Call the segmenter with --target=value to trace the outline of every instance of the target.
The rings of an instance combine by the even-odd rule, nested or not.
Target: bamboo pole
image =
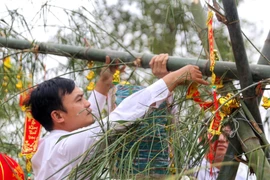
[[[241,88],[243,89],[251,85],[253,82],[252,72],[249,65],[245,49],[241,32],[240,22],[239,21],[237,9],[235,2],[235,0],[222,0],[227,21],[227,26],[229,33],[236,65],[237,69],[237,73],[239,78]],[[246,105],[260,127],[263,130],[262,122],[260,114],[258,107],[258,102],[257,97],[255,93],[255,87],[253,87],[243,92],[243,97]]]
[[[270,29],[267,37],[264,43],[264,45],[260,56],[258,62],[258,64],[269,65],[270,63],[270,50],[269,52],[270,46]],[[270,147],[268,141],[267,144],[265,142],[264,145],[266,145],[265,151],[267,157],[269,162],[270,162]],[[260,93],[258,97],[258,102],[260,102],[263,95],[264,90],[263,92],[262,90],[261,95]],[[265,88],[266,88],[266,86],[264,83],[262,86],[262,89]]]
[[[90,48],[75,46],[46,43],[30,42],[30,41],[8,38],[0,37],[0,47],[22,50],[21,52],[28,52],[45,54],[49,54],[68,57],[78,58],[84,60],[90,60],[102,62],[105,62],[106,55],[108,55],[112,58],[118,58],[122,61],[126,63],[132,63],[135,65],[139,65],[144,68],[149,68],[149,63],[154,54],[134,53],[122,52],[110,50],[106,50]],[[192,59],[170,56],[168,61],[167,68],[170,72],[178,69],[184,66],[189,64],[193,64],[199,66],[201,71],[202,71],[203,75],[210,77],[211,73],[209,70],[209,61],[202,59]],[[229,79],[237,79],[241,78],[237,76],[237,71],[235,63],[218,61],[215,66],[215,71],[216,75],[220,77],[226,73],[225,77]],[[263,65],[255,65],[251,64],[250,67],[252,74],[253,81],[259,81],[270,77],[270,67]]]
[[[254,133],[250,127],[249,122],[249,121],[244,118],[243,119],[243,120],[238,121],[241,128],[238,129],[238,134],[241,138],[240,137],[241,141],[240,142],[243,150],[248,158],[248,166],[252,167],[256,175],[257,179],[264,180],[269,180],[270,178],[270,166],[268,161],[263,150],[262,149],[260,144],[260,140]]]
[[[270,64],[269,59],[270,61],[270,50],[269,52],[270,46],[270,30],[268,34],[268,35],[264,43],[264,44],[261,55],[260,56],[258,62],[258,64],[268,65]]]
[[[258,62],[258,64],[267,65],[269,65],[270,64],[269,59],[270,61],[270,50],[269,52],[270,46],[270,30],[268,34],[268,35],[264,43],[264,45],[260,56]],[[260,102],[263,94],[263,92],[262,90],[262,95],[261,93],[258,97],[258,102]],[[266,86],[267,85],[263,85],[262,88],[265,88]]]

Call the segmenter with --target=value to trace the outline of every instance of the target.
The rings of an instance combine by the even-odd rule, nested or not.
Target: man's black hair
[[[32,92],[30,96],[30,98],[27,105],[30,107],[33,116],[47,131],[51,131],[53,128],[53,121],[51,117],[51,112],[54,110],[61,110],[66,112],[66,110],[62,103],[62,97],[66,94],[71,94],[75,87],[75,85],[74,81],[69,79],[58,77],[51,79],[43,82],[36,87]]]

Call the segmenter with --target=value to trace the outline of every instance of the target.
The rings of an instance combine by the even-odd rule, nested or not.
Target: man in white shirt
[[[113,71],[102,73],[94,91],[88,101],[84,98],[83,93],[75,84],[73,80],[58,77],[45,81],[37,86],[32,92],[29,101],[29,105],[33,116],[50,133],[39,141],[38,149],[32,159],[33,170],[35,178],[39,180],[48,179],[66,179],[68,175],[74,167],[81,162],[81,159],[76,159],[99,140],[99,134],[108,129],[107,126],[111,129],[121,125],[114,121],[118,120],[133,121],[143,116],[150,106],[166,99],[177,86],[182,85],[187,81],[194,81],[207,86],[208,82],[202,79],[202,74],[198,67],[193,65],[188,65],[178,70],[170,73],[150,86],[134,94],[127,98],[113,111],[105,119],[95,121],[92,114],[97,115],[93,110],[102,109],[105,103],[107,94],[112,84],[112,76],[115,71],[115,68],[107,68]],[[103,120],[104,127],[99,126]],[[109,57],[106,57],[108,62]]]

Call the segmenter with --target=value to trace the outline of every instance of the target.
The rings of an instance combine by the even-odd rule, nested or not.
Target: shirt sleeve
[[[170,92],[167,87],[166,83],[161,79],[153,84],[152,84],[152,85],[133,94],[124,99],[115,109],[115,110],[110,113],[109,116],[101,120],[96,120],[94,124],[91,125],[89,129],[91,134],[95,136],[100,136],[100,133],[107,131],[109,129],[113,128],[119,130],[123,128],[117,121],[128,121],[133,122],[137,120],[135,119],[141,118],[148,110],[151,105],[155,103],[160,101],[164,101],[170,94]]]
[[[162,79],[148,87],[137,92],[123,100],[118,106],[107,118],[111,121],[123,120],[128,121],[134,121],[138,118],[142,117],[144,115],[151,105],[157,102],[165,100],[169,95],[170,93],[164,81]]]
[[[155,102],[163,101],[170,95],[170,91],[168,90],[167,86],[164,81],[161,79],[156,82],[150,86],[135,93],[126,98],[117,106],[115,110],[110,113],[108,117],[105,118],[101,121],[97,121],[91,126],[93,127],[97,127],[92,129],[92,133],[98,133],[102,130],[103,131],[113,128],[120,130],[121,128],[125,126],[121,126],[117,121],[128,121],[133,122],[137,119],[142,117],[148,110],[151,105],[157,103]],[[107,126],[109,125],[110,127]]]
[[[87,100],[89,101],[91,105],[92,112],[93,116],[98,118],[101,119],[101,112],[102,110],[105,106],[107,97],[106,96],[102,94],[97,91],[94,90],[90,95],[89,99]]]

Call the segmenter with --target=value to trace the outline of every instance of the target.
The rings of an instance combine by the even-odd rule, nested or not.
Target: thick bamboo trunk
[[[120,58],[123,62],[128,63],[137,63],[140,62],[135,60],[141,60],[140,66],[144,68],[149,68],[149,63],[151,59],[154,55],[152,54],[135,53],[121,52],[109,50],[104,50],[89,48],[75,46],[54,44],[46,43],[35,43],[24,40],[13,39],[9,39],[0,37],[0,47],[4,47],[8,48],[21,50],[24,52],[29,52],[36,53],[57,55],[61,56],[77,58],[85,60],[90,60],[102,62],[105,62],[106,55],[108,55],[112,58]],[[170,56],[168,61],[167,68],[170,71],[176,70],[188,64],[194,64],[199,66],[202,73],[206,76],[211,76],[211,72],[209,70],[209,61],[201,59],[192,59]],[[241,78],[237,76],[237,71],[235,63],[229,62],[225,62],[217,61],[215,67],[215,71],[216,75],[221,77],[222,75],[226,74],[226,78],[233,79],[237,79]],[[270,77],[270,67],[263,65],[250,65],[253,81],[259,81]]]
[[[270,30],[268,34],[268,35],[264,43],[263,50],[262,48],[262,53],[259,58],[258,63],[258,64],[269,65],[270,63],[270,53],[269,48],[270,50]]]
[[[268,35],[264,43],[264,45],[260,56],[258,62],[258,64],[265,65],[269,65],[270,63],[270,30],[268,34]],[[263,92],[262,90],[262,95],[261,93],[258,97],[258,102],[260,102],[262,97]],[[263,85],[262,88],[264,88],[267,86]]]
[[[223,3],[225,14],[227,21],[227,25],[229,33],[236,65],[237,69],[237,72],[239,79],[242,90],[243,89],[249,86],[254,83],[253,82],[252,73],[249,65],[245,49],[242,36],[240,24],[238,16],[237,8],[235,2],[235,0],[222,0]],[[255,93],[255,87],[251,88],[250,88],[243,92],[243,97],[246,104],[249,110],[262,130],[263,130],[262,122],[260,114],[258,107],[258,102],[257,97]]]
[[[270,63],[270,30],[268,34],[268,35],[264,43],[264,45],[260,56],[258,62],[258,64],[269,65]],[[265,151],[267,157],[269,162],[270,162],[270,150],[269,143],[267,142],[263,144],[266,146]],[[264,90],[263,92],[262,90],[262,92],[258,97],[258,102],[260,102],[263,95]],[[263,84],[261,89],[266,88],[266,85]]]
[[[250,127],[249,122],[243,118],[244,119],[239,121],[238,120],[240,129],[239,127],[238,133],[241,138],[241,142],[242,148],[248,158],[248,164],[254,171],[256,175],[257,179],[264,180],[269,180],[270,178],[270,166],[268,161],[263,150],[262,150],[259,138],[256,136]]]

